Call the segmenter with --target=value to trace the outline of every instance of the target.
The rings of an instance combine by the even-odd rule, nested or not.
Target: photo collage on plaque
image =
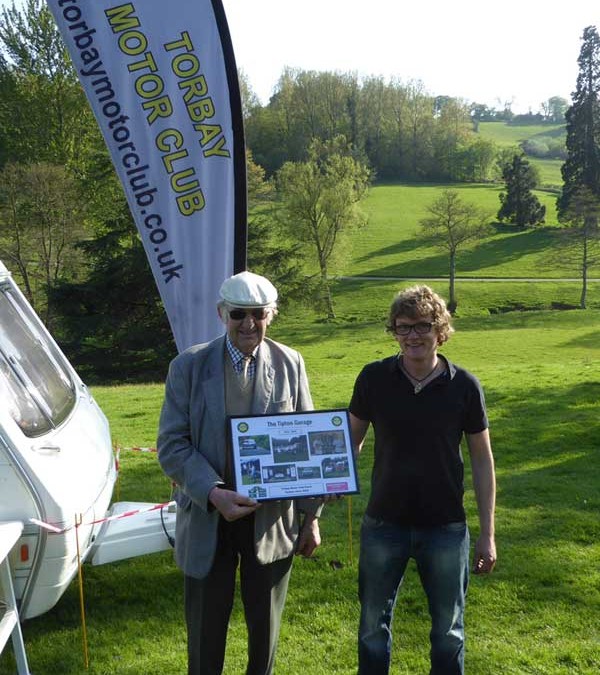
[[[346,411],[315,412],[307,413],[231,418],[231,424],[236,490],[256,500],[294,498],[335,493],[357,493],[357,483]]]

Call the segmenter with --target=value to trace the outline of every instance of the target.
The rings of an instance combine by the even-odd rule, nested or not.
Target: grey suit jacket
[[[175,557],[178,565],[187,576],[202,578],[210,571],[216,546],[219,514],[207,500],[212,487],[223,485],[226,457],[226,436],[224,354],[225,340],[224,336],[209,343],[193,346],[176,357],[171,363],[166,383],[165,398],[160,416],[158,440],[158,458],[163,470],[177,485],[175,497],[177,505]],[[299,353],[266,337],[258,348],[252,414],[272,414],[313,409],[303,358]],[[265,503],[255,512],[255,538],[257,559],[264,564],[287,557],[293,553],[299,529],[298,509],[319,515],[320,501],[307,499],[296,502],[285,500]]]

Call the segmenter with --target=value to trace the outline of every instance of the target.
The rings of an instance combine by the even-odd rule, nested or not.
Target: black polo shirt
[[[349,408],[353,415],[372,424],[375,435],[374,461],[367,513],[374,518],[406,525],[422,526],[439,525],[466,519],[463,505],[464,483],[464,468],[460,445],[463,433],[479,433],[488,427],[483,391],[477,379],[467,371],[452,364],[446,359],[447,370],[415,395],[413,385],[401,370],[397,355],[366,365],[357,378]]]

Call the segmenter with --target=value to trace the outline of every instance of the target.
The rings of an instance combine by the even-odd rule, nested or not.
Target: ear
[[[227,314],[225,309],[219,306],[217,308],[217,312],[222,323],[226,325],[227,321]]]

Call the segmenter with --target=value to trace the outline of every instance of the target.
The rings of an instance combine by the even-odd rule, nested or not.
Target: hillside
[[[482,137],[493,141],[502,148],[521,147],[523,143],[527,142],[541,152],[548,151],[549,147],[563,147],[566,136],[565,125],[551,124],[521,125],[511,125],[504,122],[480,122],[478,132]],[[560,171],[563,161],[562,159],[547,158],[533,155],[527,150],[528,160],[540,170],[540,186],[545,189],[558,190],[562,185],[562,177]]]
[[[507,147],[518,145],[523,141],[548,137],[556,139],[566,136],[565,125],[551,124],[519,125],[511,125],[504,122],[479,122],[478,132],[485,138],[492,140],[500,146]]]

